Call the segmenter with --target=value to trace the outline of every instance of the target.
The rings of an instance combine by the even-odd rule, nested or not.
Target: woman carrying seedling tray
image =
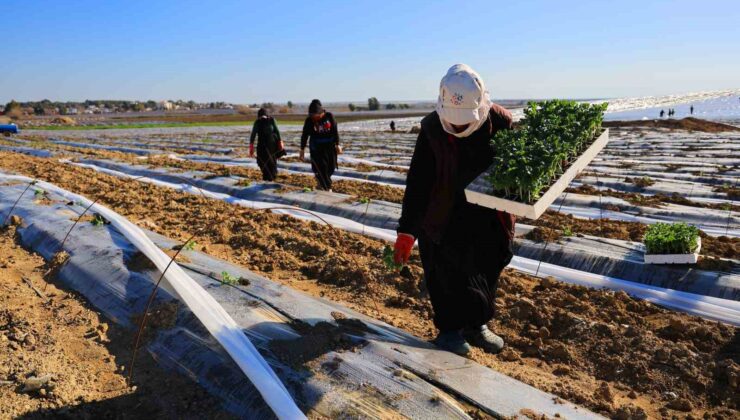
[[[442,78],[436,110],[423,119],[408,174],[394,257],[397,264],[407,263],[417,238],[426,282],[434,312],[434,323],[440,332],[433,342],[441,348],[465,356],[472,344],[492,353],[500,352],[504,345],[503,339],[488,329],[487,324],[494,316],[496,291],[500,273],[512,258],[511,248],[515,219],[513,215],[467,203],[464,188],[491,165],[495,152],[491,145],[491,137],[498,130],[511,128],[512,118],[509,111],[491,102],[483,81],[477,73],[465,64],[457,64]]]
[[[342,153],[339,138],[337,125],[332,114],[324,110],[321,103],[318,99],[314,99],[309,105],[309,114],[304,123],[301,139],[300,159],[305,160],[305,149],[308,142],[312,166],[317,182],[317,189],[331,191],[332,183],[331,177],[337,166],[337,155]]]
[[[250,138],[249,153],[250,157],[254,157],[254,146],[255,138],[257,138],[257,162],[265,181],[274,181],[278,174],[277,163],[277,159],[285,155],[283,143],[275,120],[267,112],[265,108],[258,109],[258,118],[254,123]]]

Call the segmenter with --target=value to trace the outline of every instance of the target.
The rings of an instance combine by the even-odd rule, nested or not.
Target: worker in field
[[[511,260],[515,218],[509,214],[471,204],[466,201],[464,188],[490,166],[496,151],[491,148],[490,139],[496,131],[511,128],[512,118],[509,111],[491,102],[483,81],[477,73],[465,64],[452,66],[442,80],[436,110],[423,119],[408,174],[394,257],[398,264],[407,262],[417,238],[426,283],[434,311],[434,323],[440,332],[433,342],[439,347],[461,355],[468,354],[471,344],[492,353],[500,352],[504,345],[504,340],[486,326],[495,314],[495,297],[500,273]]]
[[[309,147],[311,164],[317,181],[317,186],[319,190],[331,191],[332,183],[331,177],[337,166],[337,155],[343,153],[339,141],[338,128],[332,113],[325,111],[319,99],[313,99],[309,106],[308,115],[305,121],[302,133],[299,158],[304,161],[306,145]]]
[[[390,123],[390,128],[392,132],[395,132],[396,130],[396,125],[395,121],[392,120]]]
[[[660,118],[663,118],[665,114],[664,110],[661,109],[660,114]]]
[[[690,115],[693,115],[694,111],[694,107],[692,104],[690,107]]]
[[[270,116],[265,108],[259,108],[257,118],[254,123],[250,138],[249,155],[255,157],[255,139],[257,139],[257,162],[265,181],[274,181],[278,174],[277,163],[277,159],[285,154],[284,147],[277,124],[274,118]]]

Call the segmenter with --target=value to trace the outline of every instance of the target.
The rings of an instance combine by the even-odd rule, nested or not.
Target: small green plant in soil
[[[106,222],[106,221],[100,214],[96,213],[95,213],[92,220],[91,219],[91,224],[95,226],[101,226],[107,223]]]
[[[232,275],[226,271],[221,272],[222,281],[225,283],[231,285],[235,285],[239,283],[239,278]]]
[[[699,231],[697,227],[683,223],[656,223],[648,227],[643,241],[645,245],[647,254],[689,254],[695,252],[698,247]]]
[[[313,191],[313,189],[309,187],[304,187],[303,190],[303,192],[309,192]]]
[[[546,189],[564,173],[574,160],[586,150],[600,133],[606,103],[597,105],[561,100],[553,100],[541,102],[530,102],[524,112],[524,117],[516,130],[499,130],[490,141],[497,152],[487,178],[493,188],[493,195],[520,202],[531,203],[537,200]]]
[[[568,237],[574,236],[572,230],[570,226],[563,226],[562,232],[563,236]]]
[[[193,239],[189,240],[183,245],[182,249],[184,250],[193,251],[194,249],[197,244]]]
[[[383,250],[383,261],[386,267],[390,271],[399,271],[405,266],[402,264],[397,264],[394,259],[394,250],[391,246],[386,245]]]
[[[41,189],[35,189],[34,193],[35,197],[40,198],[46,195],[46,191]]]
[[[653,185],[656,182],[647,176],[642,176],[644,177],[635,178],[631,178],[629,177],[625,178],[625,182],[629,182],[640,188],[645,188]]]
[[[360,197],[359,202],[362,204],[369,204],[371,200],[370,198],[366,197]]]

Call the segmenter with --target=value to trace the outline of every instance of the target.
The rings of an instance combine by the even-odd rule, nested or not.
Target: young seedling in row
[[[362,204],[369,204],[371,201],[371,199],[367,197],[360,197],[359,202]]]
[[[563,236],[568,237],[574,236],[572,230],[570,226],[564,226],[562,230],[563,234]]]
[[[303,192],[312,192],[313,190],[312,188],[308,187],[304,187],[303,190]]]
[[[91,219],[91,224],[95,226],[101,226],[107,223],[107,222],[100,214],[96,213],[95,213],[92,220]]]
[[[193,239],[189,240],[183,245],[182,249],[189,251],[193,251],[195,248],[195,247],[197,244]]]
[[[394,251],[392,247],[386,245],[383,250],[383,260],[386,267],[389,271],[394,271],[399,272],[404,266],[403,264],[399,264],[395,262],[394,257]]]
[[[46,191],[45,191],[41,189],[35,189],[34,194],[37,198],[39,198],[44,196],[47,194]]]
[[[231,274],[224,270],[221,274],[223,283],[231,285],[235,285],[239,283],[239,278],[231,275]]]

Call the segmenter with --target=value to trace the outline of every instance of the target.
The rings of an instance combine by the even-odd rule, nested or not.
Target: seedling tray
[[[609,130],[605,129],[593,142],[565,171],[535,203],[528,204],[491,195],[492,189],[490,183],[486,178],[490,170],[486,171],[468,185],[465,191],[468,202],[534,220],[540,217],[555,200],[563,193],[570,183],[595,157],[605,146],[609,139]]]
[[[698,238],[698,245],[696,251],[690,254],[644,254],[644,262],[647,264],[696,264],[698,261],[699,255],[701,248],[701,238]]]

